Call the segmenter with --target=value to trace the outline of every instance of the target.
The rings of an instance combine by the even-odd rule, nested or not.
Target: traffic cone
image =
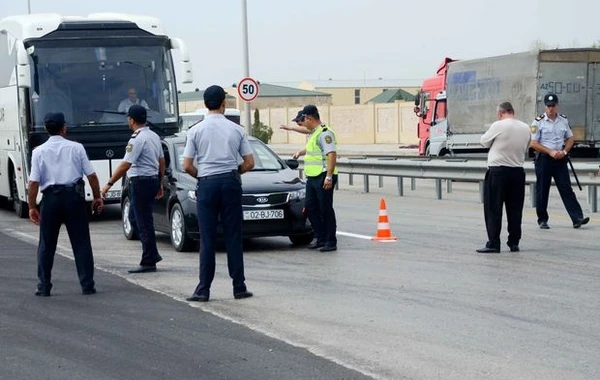
[[[397,238],[391,234],[387,212],[386,205],[384,198],[381,197],[379,214],[377,231],[376,236],[372,237],[372,240],[386,242],[392,242],[397,240]]]

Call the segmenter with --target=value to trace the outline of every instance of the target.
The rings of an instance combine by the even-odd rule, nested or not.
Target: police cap
[[[145,123],[147,119],[147,113],[146,109],[142,106],[137,104],[133,104],[129,109],[127,115],[128,116],[138,123]]]
[[[218,109],[226,98],[226,94],[225,90],[221,87],[217,85],[212,85],[205,89],[203,96],[205,105],[209,110],[213,110]]]
[[[300,110],[295,118],[291,120],[294,122],[302,121],[304,119],[303,110]]]
[[[545,95],[544,99],[544,103],[546,106],[550,106],[558,104],[558,97],[554,94],[550,93],[550,94]]]
[[[320,117],[319,114],[317,107],[314,105],[307,105],[303,108],[302,113],[305,116],[311,116],[318,119]]]
[[[45,126],[52,126],[61,127],[65,125],[65,121],[64,114],[61,112],[57,112],[55,113],[51,112],[45,115],[44,122]]]

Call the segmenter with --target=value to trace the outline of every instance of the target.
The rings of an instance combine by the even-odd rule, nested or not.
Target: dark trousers
[[[572,188],[571,182],[566,159],[556,160],[546,154],[541,154],[536,157],[535,164],[536,176],[537,180],[536,209],[538,223],[547,222],[549,218],[547,210],[549,198],[549,192],[552,179],[554,180],[559,192],[561,198],[570,217],[574,223],[583,218],[583,212],[581,207]]]
[[[313,177],[307,177],[305,205],[308,218],[311,224],[318,243],[321,243],[328,247],[337,245],[336,230],[337,228],[335,212],[333,206],[333,198],[335,186],[338,180],[338,176],[334,175],[332,181],[332,189],[326,190],[322,187],[327,173],[322,173],[321,175]]]
[[[38,291],[48,291],[52,288],[51,277],[51,272],[55,255],[59,233],[62,224],[65,224],[71,244],[80,283],[83,290],[93,289],[95,284],[93,279],[94,269],[94,264],[85,199],[83,195],[77,192],[72,186],[68,188],[46,189],[40,206],[40,226],[39,244],[37,253],[38,259],[38,276],[39,280]]]
[[[209,295],[211,285],[214,278],[216,262],[215,258],[216,248],[217,226],[220,218],[222,224],[227,254],[228,271],[232,281],[234,294],[246,291],[243,257],[242,228],[243,215],[242,206],[242,189],[240,176],[236,172],[232,172],[206,179],[199,178],[197,186],[197,210],[200,234],[200,258],[199,282],[194,294],[203,295]]]
[[[525,194],[525,173],[523,167],[499,167],[490,167],[486,173],[484,183],[484,215],[488,237],[488,241],[486,245],[489,248],[500,248],[500,236],[502,224],[503,204],[506,208],[508,237],[508,246],[518,245],[522,235],[521,225]]]
[[[158,251],[154,226],[153,215],[153,207],[159,188],[159,181],[157,176],[153,177],[131,177],[129,183],[129,193],[131,198],[129,218],[132,225],[137,231],[142,245],[142,257],[139,265],[152,266],[162,259]]]

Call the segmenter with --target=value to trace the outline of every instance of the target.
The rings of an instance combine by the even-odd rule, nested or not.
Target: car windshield
[[[264,143],[256,140],[250,140],[250,145],[252,149],[255,162],[255,166],[252,171],[277,171],[283,169],[283,167],[277,156],[270,151]],[[179,171],[184,173],[183,166],[185,143],[177,143],[175,146],[175,154],[177,158],[176,164],[178,172]],[[240,155],[239,160],[241,163],[242,159]]]
[[[63,112],[67,121],[71,127],[78,127],[98,125],[127,125],[125,113],[131,104],[140,104],[148,109],[148,120],[154,124],[177,122],[177,108],[175,102],[174,78],[171,58],[168,49],[163,46],[124,46],[46,47],[40,44],[32,55],[35,63],[34,85],[31,92],[35,128],[43,128],[44,115],[48,112]]]

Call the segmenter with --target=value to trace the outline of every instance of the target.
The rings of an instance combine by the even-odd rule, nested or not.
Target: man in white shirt
[[[142,106],[146,109],[150,109],[146,101],[137,97],[137,92],[135,88],[129,88],[128,91],[128,97],[120,102],[118,107],[118,111],[121,112],[127,113],[130,107],[135,104],[138,104]]]
[[[485,247],[476,250],[480,253],[500,253],[500,235],[502,224],[502,212],[503,204],[506,204],[508,239],[507,244],[512,252],[518,252],[521,235],[522,214],[525,195],[525,173],[523,166],[531,138],[530,130],[527,124],[514,118],[514,107],[508,102],[504,102],[497,106],[499,121],[494,122],[481,138],[481,143],[484,147],[489,148],[488,159],[488,170],[485,176],[484,185],[484,211],[488,240]]]

